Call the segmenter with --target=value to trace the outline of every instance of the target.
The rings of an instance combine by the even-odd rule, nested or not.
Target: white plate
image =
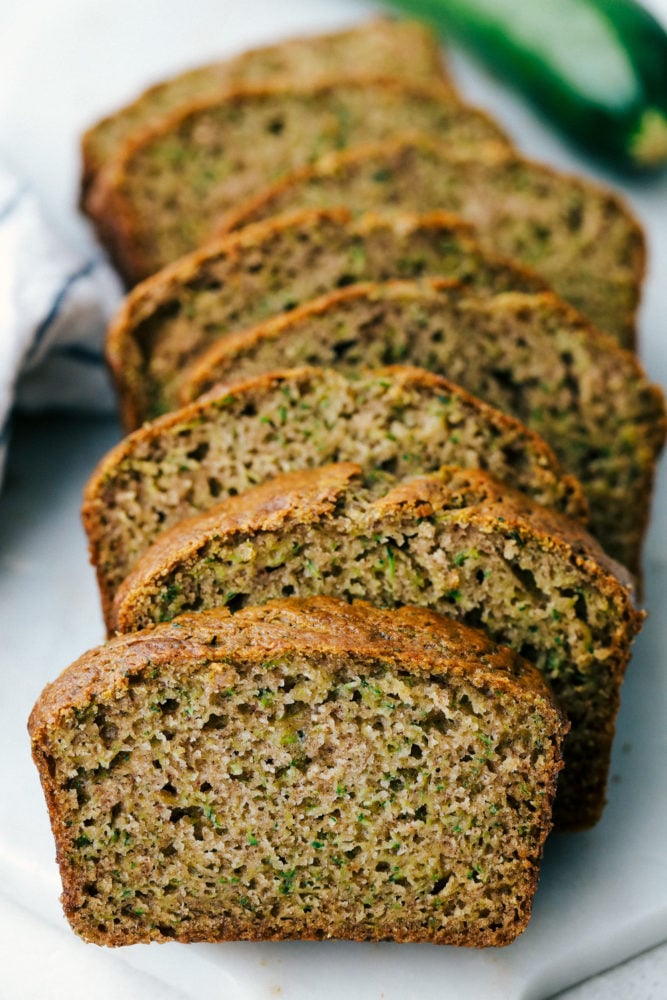
[[[5,492],[0,499],[0,605],[3,625],[0,658],[4,681],[0,735],[0,886],[0,940],[4,941],[1,994],[12,1000],[138,998],[220,997],[242,1000],[280,996],[295,1000],[352,998],[512,1000],[543,997],[667,938],[667,683],[662,660],[667,641],[667,484],[661,479],[647,549],[647,603],[651,615],[636,649],[624,688],[607,810],[595,831],[549,839],[532,921],[526,933],[510,948],[481,952],[424,946],[309,944],[150,945],[109,952],[79,943],[65,923],[58,904],[59,885],[50,830],[24,727],[28,713],[43,684],[104,634],[78,514],[81,487],[97,459],[119,436],[114,423],[66,419],[25,425],[14,442]],[[76,136],[89,121],[155,78],[179,67],[294,32],[334,28],[360,18],[371,6],[351,0],[291,0],[290,5],[265,1],[145,0],[66,0],[54,5],[34,1],[0,11],[0,142],[6,156],[33,181],[57,226],[70,240],[89,247],[91,237],[74,212],[77,173]],[[653,379],[667,386],[667,355],[661,343],[667,304],[667,179],[623,186],[650,233],[651,263],[641,324],[642,354]],[[458,56],[456,74],[470,97],[495,110],[526,152],[559,165],[602,175],[563,146],[520,103]],[[667,0],[652,4],[667,16]]]

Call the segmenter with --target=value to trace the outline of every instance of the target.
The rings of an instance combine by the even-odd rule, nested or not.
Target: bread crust
[[[488,634],[425,608],[406,606],[389,611],[377,608],[362,600],[349,603],[333,596],[276,599],[259,606],[249,606],[233,614],[223,607],[179,615],[177,619],[138,632],[116,635],[104,644],[85,653],[44,688],[29,717],[28,728],[31,738],[38,743],[47,727],[56,724],[61,712],[84,705],[92,699],[104,701],[115,687],[128,688],[132,679],[150,664],[158,666],[177,654],[184,662],[202,660],[225,664],[227,656],[242,654],[247,663],[260,663],[287,650],[307,650],[316,646],[323,652],[353,652],[361,657],[381,657],[400,664],[416,675],[442,670],[473,678],[480,688],[491,681],[519,694],[524,690],[541,697],[553,705],[554,712],[565,725],[563,713],[556,705],[549,686],[537,669],[512,650],[495,642]],[[352,465],[340,474],[325,471],[324,476],[333,483],[349,481],[356,471]],[[252,632],[252,644],[246,637]]]
[[[361,488],[363,469],[354,463],[337,463],[328,466],[286,473],[197,515],[182,520],[163,533],[141,558],[116,593],[109,625],[110,634],[135,630],[133,603],[139,594],[152,591],[158,578],[165,578],[180,564],[186,564],[196,558],[199,551],[212,537],[225,544],[235,537],[251,539],[264,531],[283,530],[293,525],[323,520],[334,511],[337,502]],[[633,608],[634,578],[624,567],[609,557],[583,526],[559,513],[536,504],[522,493],[496,481],[493,477],[479,469],[462,470],[444,467],[439,473],[415,477],[393,487],[371,505],[380,518],[400,511],[415,519],[422,519],[449,508],[458,472],[474,499],[469,507],[465,501],[454,516],[463,523],[471,521],[487,532],[534,538],[544,552],[558,552],[565,562],[571,562],[593,578],[604,593],[616,595],[625,607],[632,634],[638,631],[645,615]]]

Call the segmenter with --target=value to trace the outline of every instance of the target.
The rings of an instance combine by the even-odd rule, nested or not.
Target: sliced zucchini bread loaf
[[[481,471],[450,468],[400,484],[381,496],[362,481],[358,465],[346,463],[283,475],[170,528],[154,543],[119,589],[114,606],[116,627],[124,632],[169,619],[186,610],[226,605],[236,608],[282,596],[327,593],[349,599],[363,597],[378,605],[418,604],[485,628],[495,639],[516,649],[544,672],[573,727],[565,746],[566,767],[559,784],[555,816],[562,827],[577,828],[593,825],[603,809],[608,764],[623,675],[642,615],[633,608],[625,572],[608,558],[578,523],[540,506]]]
[[[411,476],[450,464],[483,468],[541,502],[585,520],[587,509],[579,483],[563,472],[554,454],[537,435],[444,379],[420,369],[395,366],[350,379],[331,369],[304,368],[261,375],[215,390],[208,397],[142,427],[120,443],[101,462],[86,487],[82,512],[107,620],[115,590],[160,532],[183,518],[192,515],[281,472],[345,460],[358,462],[370,477]]]
[[[589,500],[592,530],[610,554],[638,574],[643,534],[648,520],[656,460],[665,438],[665,414],[662,393],[648,382],[635,356],[620,347],[550,293],[535,294],[511,293],[480,296],[478,290],[441,281],[423,279],[419,281],[348,287],[246,331],[222,339],[182,374],[184,399],[195,397],[217,381],[247,376],[283,365],[317,364],[354,372],[359,366],[404,361],[436,370],[534,429],[551,445],[566,469],[580,479]]]
[[[203,102],[176,114],[124,144],[98,176],[85,206],[124,277],[134,283],[201,245],[215,234],[220,218],[240,200],[295,167],[307,164],[329,150],[388,137],[401,129],[431,131],[454,146],[471,149],[486,140],[507,141],[499,126],[480,111],[463,106],[446,85],[364,77],[311,84],[248,86],[209,103]]]
[[[470,234],[470,228],[442,212],[420,217],[406,212],[390,220],[374,214],[355,219],[346,209],[300,212],[243,229],[179,261],[136,288],[125,301],[109,331],[106,354],[119,394],[123,420],[126,430],[179,405],[179,383],[183,368],[199,353],[226,334],[292,308],[320,294],[359,281],[437,274],[459,278],[474,285],[498,291],[510,289],[533,291],[546,287],[537,275],[483,252]]]
[[[541,677],[530,665],[477,631],[416,607],[389,612],[324,598],[279,601],[230,616],[224,609],[180,618],[172,624],[115,640],[84,655],[43,692],[28,725],[56,840],[66,916],[81,937],[107,946],[156,941],[306,938],[389,939],[475,946],[508,944],[525,927],[530,914],[566,728]]]
[[[298,207],[318,207],[344,204],[355,211],[390,207],[423,211],[439,209],[455,212],[473,223],[482,246],[531,266],[543,274],[556,292],[604,330],[616,336],[624,347],[634,347],[635,318],[645,263],[645,242],[640,226],[618,195],[587,180],[562,174],[497,145],[477,149],[473,157],[461,146],[413,137],[360,148],[325,157],[317,165],[309,165],[251,197],[247,204],[235,207],[222,231]]]
[[[90,186],[97,172],[118,150],[127,139],[173,112],[197,100],[212,98],[231,86],[283,76],[298,80],[315,79],[325,75],[358,73],[361,66],[365,73],[425,80],[446,77],[440,48],[434,34],[417,22],[378,18],[331,34],[291,39],[269,46],[248,51],[226,60],[195,68],[153,86],[133,101],[93,125],[82,137],[83,175],[83,193]]]

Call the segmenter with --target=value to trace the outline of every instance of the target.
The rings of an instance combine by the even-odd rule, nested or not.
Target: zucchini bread
[[[100,945],[122,945],[140,942],[343,938],[483,946],[509,944],[529,921],[566,727],[541,676],[530,665],[477,631],[416,607],[389,612],[327,598],[279,601],[230,616],[224,609],[179,618],[173,624],[115,640],[84,655],[43,692],[28,725],[57,843],[65,912],[77,934]]]
[[[458,278],[481,289],[539,291],[546,285],[536,274],[482,252],[466,225],[442,212],[420,217],[406,212],[391,219],[372,214],[356,219],[345,209],[300,212],[265,222],[218,240],[171,266],[135,288],[125,300],[109,330],[106,354],[120,398],[122,420],[129,431],[145,421],[179,405],[179,383],[183,368],[202,351],[227,334],[294,307],[318,295],[355,282],[435,274]]]
[[[541,502],[585,520],[587,509],[579,483],[563,472],[554,454],[535,433],[440,377],[420,369],[395,366],[350,379],[335,370],[306,368],[260,375],[213,391],[208,397],[146,425],[122,441],[101,462],[86,486],[82,513],[107,621],[115,590],[160,532],[185,517],[190,516],[281,472],[340,461],[357,461],[371,477],[400,477],[436,470],[445,463],[483,468]]]
[[[248,51],[226,60],[195,68],[153,86],[133,101],[98,122],[86,131],[82,139],[83,176],[82,185],[84,195],[99,169],[136,133],[150,127],[167,115],[195,101],[212,98],[234,85],[284,76],[296,80],[309,80],[339,72],[341,76],[358,73],[360,65],[369,74],[429,80],[446,78],[440,48],[434,35],[418,22],[378,18],[338,32],[324,35],[290,39],[277,44]]]
[[[139,561],[116,594],[114,624],[122,633],[172,618],[182,612],[226,605],[234,609],[278,597],[330,594],[351,599],[362,597],[379,606],[421,605],[484,628],[494,639],[515,649],[542,670],[572,726],[565,748],[566,767],[559,784],[555,815],[562,828],[590,827],[600,817],[622,680],[633,639],[644,617],[634,609],[625,572],[608,558],[578,523],[540,506],[481,471],[451,468],[403,482],[386,492],[363,481],[359,465],[344,463],[283,475],[168,529]]]
[[[471,150],[486,140],[507,141],[499,126],[483,113],[462,105],[451,89],[441,82],[423,83],[365,76],[310,84],[249,85],[210,102],[199,103],[168,118],[124,144],[98,175],[85,207],[117,266],[130,284],[142,279],[211,239],[223,215],[245,197],[295,167],[304,165],[329,151],[364,141],[387,138],[400,130],[422,130],[436,134],[445,142]]]
[[[420,211],[439,209],[455,212],[473,224],[482,246],[535,268],[547,279],[554,291],[629,349],[635,344],[635,318],[645,263],[643,231],[620,196],[591,182],[561,173],[495,144],[477,149],[472,157],[464,147],[415,137],[350,150],[323,158],[253,195],[246,204],[235,207],[222,230],[301,207],[321,207],[342,204],[356,211],[391,207]]]
[[[422,279],[419,283],[402,282],[349,287],[306,304],[292,312],[219,341],[181,374],[183,400],[195,397],[217,381],[243,377],[284,365],[317,364],[353,372],[360,366],[402,361],[433,369],[532,428],[551,445],[566,469],[581,480],[590,505],[592,531],[612,556],[638,575],[642,541],[649,514],[655,466],[666,433],[663,394],[648,382],[635,355],[624,350],[551,294],[506,293],[481,297],[476,290],[442,281]]]

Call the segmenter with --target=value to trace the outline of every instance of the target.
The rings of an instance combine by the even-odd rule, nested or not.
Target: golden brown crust
[[[463,174],[467,162],[472,162],[468,154],[438,143],[437,138],[423,135],[400,135],[387,141],[358,145],[342,151],[328,153],[318,162],[295,169],[256,193],[229,212],[222,221],[218,231],[221,235],[270,215],[286,211],[280,204],[281,197],[293,188],[314,178],[328,176],[377,156],[390,158],[411,147],[420,148],[458,163]],[[641,286],[645,276],[647,256],[643,229],[627,201],[616,192],[588,178],[584,179],[556,169],[518,153],[499,143],[490,142],[480,146],[474,162],[483,161],[491,166],[518,163],[533,167],[545,176],[564,180],[584,191],[590,191],[612,203],[624,217],[631,236],[633,259],[628,262],[634,273],[636,292],[634,307],[625,322],[626,341],[625,346],[632,350],[636,337],[636,313],[639,303]]]
[[[338,89],[342,86],[368,91],[374,87],[386,92],[407,94],[457,107],[463,112],[473,113],[486,124],[498,143],[510,141],[499,125],[485,112],[464,105],[444,82],[425,83],[380,76],[370,76],[362,74],[342,77],[332,77],[309,85],[302,83],[286,84],[280,81],[234,87],[225,93],[223,98],[207,99],[190,103],[187,107],[173,112],[157,123],[128,138],[114,156],[98,173],[86,197],[84,207],[119,271],[129,284],[133,284],[150,276],[157,269],[139,245],[136,215],[131,200],[125,196],[124,185],[133,157],[162,137],[203,113],[223,103],[231,107],[255,100],[270,99],[286,93],[312,96]],[[210,236],[215,237],[215,223],[212,219]]]
[[[109,625],[110,633],[135,629],[134,604],[137,596],[150,591],[179,566],[191,563],[212,537],[226,544],[237,538],[250,538],[264,531],[320,520],[332,512],[337,500],[354,494],[361,484],[361,469],[350,462],[282,475],[193,517],[187,518],[165,531],[141,558],[119,589],[114,600]],[[576,522],[529,500],[525,495],[496,481],[488,473],[474,469],[464,471],[453,468],[443,468],[439,473],[417,477],[392,488],[386,495],[372,504],[380,519],[406,510],[417,520],[450,509],[461,523],[472,522],[483,530],[535,539],[544,552],[557,551],[562,559],[579,567],[606,593],[614,593],[628,609],[628,613],[637,631],[644,616],[632,608],[630,597],[634,581],[625,569],[606,555],[597,542]],[[457,498],[460,479],[464,493]]]
[[[316,651],[322,654],[353,653],[359,657],[385,659],[417,674],[448,672],[471,679],[480,689],[490,684],[499,689],[544,698],[565,726],[562,714],[556,707],[549,687],[538,670],[513,651],[495,642],[485,633],[427,609],[407,606],[387,612],[360,600],[351,604],[331,596],[277,599],[259,607],[249,606],[232,615],[225,607],[181,615],[173,621],[127,635],[120,635],[84,654],[45,688],[30,714],[28,729],[34,745],[42,741],[46,729],[57,724],[60,713],[86,705],[90,700],[105,701],[115,689],[128,689],[134,676],[141,674],[149,665],[157,669],[177,658],[185,664],[209,663],[226,665],[230,657],[240,656],[247,663],[258,663],[290,651]]]

